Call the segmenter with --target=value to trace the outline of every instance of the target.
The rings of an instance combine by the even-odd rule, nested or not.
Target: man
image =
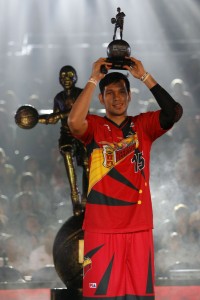
[[[89,184],[87,201],[83,225],[84,233],[84,264],[83,293],[84,299],[131,299],[154,299],[154,256],[152,232],[153,224],[152,207],[149,184],[149,169],[150,151],[153,141],[172,127],[180,118],[182,114],[182,108],[155,80],[144,68],[141,61],[131,57],[132,67],[124,66],[134,77],[141,80],[151,91],[161,108],[157,111],[144,113],[134,117],[127,116],[128,106],[131,100],[130,83],[124,74],[117,72],[113,72],[106,75],[100,72],[101,65],[105,65],[108,71],[113,64],[106,62],[106,58],[100,58],[94,63],[91,76],[84,89],[73,106],[68,119],[69,127],[72,133],[86,145],[89,157]],[[106,116],[102,117],[87,114],[98,81],[100,89],[99,99],[106,109]]]
[[[72,66],[67,65],[62,67],[59,73],[59,81],[63,88],[63,90],[56,95],[54,99],[54,106],[52,114],[39,116],[39,123],[50,124],[54,124],[61,120],[60,134],[59,143],[59,150],[63,157],[71,191],[71,197],[73,208],[74,215],[79,215],[83,211],[85,203],[88,184],[88,161],[85,149],[82,143],[73,137],[68,126],[67,119],[70,111],[73,104],[76,100],[82,89],[75,86],[78,78],[76,71]],[[81,201],[81,198],[77,183],[77,179],[74,161],[74,157],[76,156],[77,164],[83,167],[82,194],[83,199]]]

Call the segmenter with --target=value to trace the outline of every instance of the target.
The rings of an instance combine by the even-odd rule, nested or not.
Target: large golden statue
[[[55,95],[53,111],[51,114],[39,115],[36,109],[29,105],[22,106],[16,111],[15,120],[19,127],[27,129],[33,128],[37,123],[46,124],[56,124],[60,120],[61,122],[59,144],[59,148],[60,152],[63,157],[71,191],[71,200],[72,202],[74,215],[79,215],[83,212],[86,200],[88,181],[88,162],[86,150],[82,143],[72,136],[67,123],[67,118],[73,104],[76,100],[82,89],[75,86],[77,79],[77,75],[76,71],[73,67],[68,65],[61,68],[59,76],[59,80],[64,90]],[[77,165],[83,167],[82,184],[82,196],[81,196],[78,188],[77,181],[74,158],[76,158]]]

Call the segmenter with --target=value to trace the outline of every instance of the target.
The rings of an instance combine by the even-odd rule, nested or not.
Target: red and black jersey
[[[143,113],[134,117],[127,117],[121,125],[117,125],[106,117],[102,117],[94,115],[88,115],[87,119],[88,123],[88,129],[81,139],[86,145],[89,156],[89,162],[90,166],[88,194],[83,229],[91,232],[112,233],[134,232],[153,228],[152,206],[149,183],[150,151],[153,141],[166,132],[160,127],[159,117],[160,111]]]

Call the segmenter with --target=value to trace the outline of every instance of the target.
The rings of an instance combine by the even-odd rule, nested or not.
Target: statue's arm
[[[38,122],[42,124],[55,124],[61,119],[67,118],[68,114],[68,112],[63,112],[57,111],[59,112],[54,112],[50,114],[39,115]]]

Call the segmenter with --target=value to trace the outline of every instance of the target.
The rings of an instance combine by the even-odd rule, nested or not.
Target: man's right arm
[[[68,116],[68,125],[72,134],[77,135],[83,135],[87,129],[88,124],[86,119],[89,109],[90,105],[96,86],[90,82],[88,82],[83,90],[74,103],[70,112]]]
[[[100,69],[102,65],[106,65],[109,68],[110,63],[107,63],[105,58],[99,58],[93,65],[91,76],[85,87],[74,103],[68,117],[68,125],[72,134],[82,136],[86,131],[88,126],[87,117],[87,116],[94,93],[96,87],[98,83],[98,82],[106,75],[102,73],[101,74]]]

